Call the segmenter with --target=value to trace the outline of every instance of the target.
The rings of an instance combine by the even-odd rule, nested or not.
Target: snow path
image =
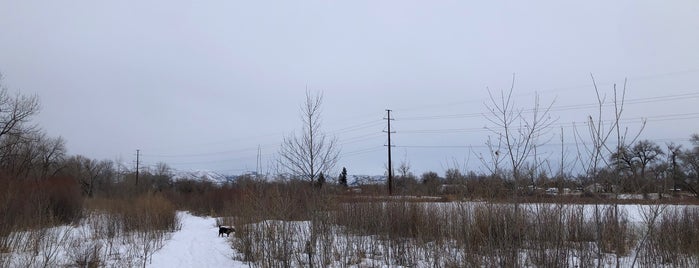
[[[181,230],[173,234],[172,238],[166,242],[163,248],[155,252],[152,258],[152,262],[146,266],[149,267],[249,267],[243,263],[233,260],[232,255],[234,251],[231,248],[227,238],[217,237],[218,229],[214,218],[208,217],[204,218],[191,215],[187,212],[180,212],[179,215],[182,225]]]

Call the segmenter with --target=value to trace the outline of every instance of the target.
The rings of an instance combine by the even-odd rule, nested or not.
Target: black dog
[[[224,233],[228,237],[231,232],[235,232],[235,229],[232,227],[226,227],[219,225],[219,231],[218,236],[222,237]]]

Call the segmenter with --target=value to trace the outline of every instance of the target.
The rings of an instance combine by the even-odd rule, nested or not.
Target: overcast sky
[[[642,116],[648,120],[641,137],[663,144],[670,142],[686,144],[690,135],[699,131],[699,1],[459,1],[103,1],[0,1],[0,69],[6,89],[40,96],[42,109],[35,121],[52,136],[64,136],[70,154],[134,163],[136,149],[140,149],[145,166],[163,161],[180,170],[213,170],[231,175],[255,170],[259,146],[264,166],[269,169],[283,137],[301,129],[299,110],[306,89],[324,93],[323,128],[331,135],[336,135],[343,148],[337,170],[345,166],[351,174],[383,174],[386,161],[385,109],[393,109],[392,135],[394,164],[407,160],[416,174],[431,170],[440,173],[455,165],[478,171],[481,167],[474,155],[481,151],[489,134],[484,116],[488,93],[508,89],[515,73],[516,106],[531,107],[537,91],[543,103],[555,103],[552,115],[557,121],[551,133],[551,147],[560,146],[561,126],[565,143],[573,143],[573,122],[580,126],[595,109],[596,98],[589,73],[593,73],[603,94],[610,98],[614,82],[619,89],[627,77],[625,124],[632,131],[638,130]],[[548,156],[560,160],[554,147]]]

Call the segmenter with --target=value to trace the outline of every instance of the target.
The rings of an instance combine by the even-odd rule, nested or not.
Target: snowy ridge
[[[348,185],[352,186],[367,185],[372,185],[385,184],[387,180],[387,177],[383,175],[349,175],[347,179],[348,179]]]
[[[173,172],[172,180],[175,181],[184,180],[207,181],[217,184],[222,184],[234,181],[234,178],[229,176],[223,175],[219,173],[211,171],[199,170],[194,171],[193,169],[188,171],[184,170],[178,170]]]
[[[172,180],[175,181],[183,180],[206,181],[219,185],[234,182],[239,177],[245,175],[250,175],[255,176],[254,172],[241,175],[224,175],[213,171],[201,170],[174,170],[172,174]],[[386,175],[348,175],[348,185],[352,186],[385,184],[387,179]],[[327,182],[333,183],[337,183],[337,178],[334,178]],[[287,175],[286,177],[291,177],[291,175]]]

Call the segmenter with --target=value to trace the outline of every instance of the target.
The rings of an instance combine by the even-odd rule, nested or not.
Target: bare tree
[[[32,116],[39,112],[39,103],[38,96],[34,95],[27,96],[19,94],[11,95],[8,91],[2,84],[2,76],[0,73],[0,165],[7,173],[9,168],[27,167],[32,163],[28,160],[33,160],[34,150],[28,150],[27,146],[33,142],[32,137],[37,132],[35,126],[28,124]],[[19,151],[24,151],[23,159],[17,157]],[[9,172],[19,176],[18,172],[10,170]],[[27,156],[28,151],[33,154]]]
[[[641,140],[633,146],[627,146],[621,147],[619,152],[614,152],[610,157],[612,162],[618,170],[631,179],[626,182],[627,186],[627,191],[634,191],[645,190],[645,185],[651,183],[646,176],[646,171],[650,168],[652,164],[659,160],[659,157],[665,154],[658,145],[648,140]]]
[[[513,74],[512,85],[508,91],[500,90],[500,95],[495,97],[489,89],[490,103],[485,104],[488,111],[486,119],[495,126],[487,127],[493,133],[499,137],[498,149],[501,141],[504,152],[496,151],[491,153],[495,166],[492,171],[497,172],[500,155],[505,154],[504,159],[509,162],[513,179],[514,214],[519,216],[520,212],[517,196],[520,189],[518,184],[521,179],[522,168],[529,164],[530,159],[536,152],[537,147],[547,142],[541,139],[555,121],[549,113],[554,102],[542,108],[538,94],[535,95],[534,106],[530,109],[516,108],[512,94],[513,94],[515,78]],[[513,243],[510,254],[510,260],[514,262],[517,267],[519,263],[518,248],[523,244],[520,235],[523,230],[517,230],[515,234],[516,239]],[[515,217],[514,226],[520,226],[520,217]],[[487,145],[492,149],[493,145],[489,138]]]
[[[66,175],[74,177],[81,186],[83,194],[88,197],[93,197],[98,185],[103,184],[112,179],[114,174],[113,162],[105,160],[100,161],[80,155],[72,156],[66,160],[66,167],[63,172]]]
[[[624,151],[628,144],[633,144],[640,135],[645,126],[645,119],[635,136],[629,136],[629,127],[623,127],[620,123],[624,108],[627,80],[625,80],[620,93],[617,89],[617,85],[613,84],[613,93],[610,104],[598,88],[594,76],[590,74],[596,95],[597,103],[597,115],[588,115],[586,129],[589,134],[590,140],[586,143],[576,128],[574,132],[576,141],[579,161],[583,166],[587,176],[596,181],[602,181],[605,185],[607,191],[611,190],[613,194],[618,195],[623,181],[622,171],[622,165],[614,163],[624,163]],[[596,227],[595,240],[600,248],[602,238],[602,220],[600,216],[600,207],[595,203],[594,210],[594,219]],[[611,209],[613,222],[613,230],[620,231],[623,226],[619,216],[618,202],[614,199]],[[601,174],[611,169],[614,173],[610,178],[603,180]],[[620,246],[624,243],[620,237],[614,237],[613,242],[614,246]],[[600,263],[604,255],[601,251],[597,250],[597,258]],[[613,110],[604,112],[604,106],[612,106]],[[604,120],[605,114],[612,114],[611,120]],[[619,254],[616,258],[617,268],[619,265]]]
[[[483,167],[485,167],[492,178],[497,178],[502,175],[500,174],[501,168],[501,163],[504,159],[505,155],[501,153],[502,146],[502,135],[498,135],[497,144],[493,142],[492,138],[489,134],[487,141],[485,143],[488,149],[487,151],[489,154],[489,160],[481,153],[476,153],[471,147],[471,150],[476,156],[482,164]]]
[[[38,113],[40,109],[38,95],[22,95],[18,93],[16,95],[12,96],[2,84],[2,76],[0,73],[0,138],[8,134],[15,133],[22,131],[26,131],[26,128],[32,128],[24,125],[31,119],[31,117]]]
[[[665,153],[661,150],[660,146],[651,141],[647,140],[641,140],[635,144],[632,148],[632,152],[637,159],[640,167],[640,174],[641,178],[645,179],[646,171],[649,167],[653,163],[658,160],[661,155]]]
[[[155,164],[153,175],[155,176],[170,177],[171,177],[173,172],[172,173],[172,169],[167,163],[163,162],[159,162]]]
[[[2,137],[0,145],[2,149],[0,152],[0,168],[6,173],[18,178],[26,178],[37,158],[38,158],[36,144],[33,140],[32,135],[24,135],[16,133],[11,134],[7,134]]]
[[[407,177],[412,177],[414,176],[410,170],[411,168],[411,164],[407,156],[407,150],[404,154],[404,157],[399,166],[397,169],[399,176],[404,178]]]
[[[520,174],[522,166],[529,160],[536,148],[546,142],[541,140],[555,120],[549,114],[553,102],[547,106],[543,107],[540,104],[539,94],[535,94],[534,105],[531,109],[524,110],[516,107],[512,95],[514,87],[514,77],[513,75],[512,85],[508,91],[501,91],[499,97],[494,96],[489,89],[490,104],[486,103],[486,107],[488,111],[486,118],[495,126],[487,128],[500,138],[504,152],[494,151],[495,156],[494,159],[498,159],[503,152],[510,165],[515,182],[520,179]],[[492,142],[488,139],[488,147],[493,149]],[[531,117],[526,116],[524,112],[531,114]]]
[[[313,95],[307,90],[305,103],[301,106],[301,114],[303,126],[300,135],[292,134],[285,138],[280,150],[280,165],[294,175],[305,179],[312,183],[316,180],[321,173],[329,173],[334,167],[339,157],[339,150],[336,137],[330,137],[323,132],[321,128],[321,107],[323,98],[322,94],[317,94]]]
[[[699,134],[692,134],[690,140],[692,147],[685,150],[676,149],[680,160],[681,160],[683,168],[691,184],[684,180],[679,178],[675,181],[678,181],[685,185],[695,187],[690,189],[699,197],[699,193],[694,190],[699,184]]]
[[[61,167],[60,165],[65,155],[65,145],[62,138],[52,138],[48,136],[42,131],[37,130],[26,133],[16,133],[5,135],[0,141],[0,169],[7,174],[19,178],[31,178],[38,180],[54,175]]]
[[[586,172],[590,177],[595,178],[601,170],[613,166],[614,162],[621,162],[623,154],[616,154],[615,157],[605,157],[618,152],[622,152],[625,146],[634,142],[640,135],[645,126],[646,121],[644,119],[640,128],[632,138],[628,141],[629,133],[629,129],[625,126],[622,133],[622,128],[620,122],[623,111],[626,91],[626,79],[621,92],[617,91],[616,83],[613,87],[613,97],[610,104],[607,100],[606,96],[602,95],[597,86],[594,76],[590,75],[595,90],[597,101],[597,113],[595,117],[588,115],[587,124],[587,129],[590,139],[589,143],[582,138],[582,135],[576,127],[575,134],[576,144],[581,144],[578,148],[578,157]],[[614,116],[609,120],[604,120],[604,115],[611,112]],[[613,106],[613,111],[606,112],[602,109],[606,106]],[[614,138],[616,138],[616,144],[612,143]],[[587,154],[587,157],[582,154]]]
[[[39,143],[38,148],[40,159],[40,178],[45,178],[45,177],[54,175],[63,167],[59,164],[64,160],[66,152],[65,143],[64,139],[62,137],[54,138],[47,137],[43,134],[39,137],[43,137],[42,138]]]

